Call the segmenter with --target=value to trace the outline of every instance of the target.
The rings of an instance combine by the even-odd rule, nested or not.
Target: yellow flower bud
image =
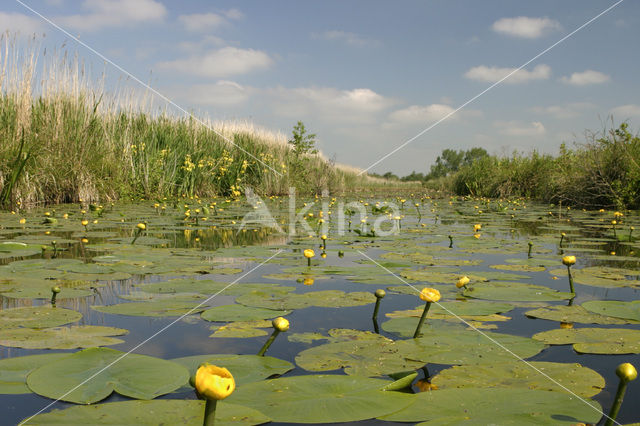
[[[567,255],[569,256],[564,256],[562,259],[562,263],[567,266],[570,266],[575,264],[576,262],[576,257],[571,255]]]
[[[309,277],[304,279],[303,284],[309,286],[314,284],[314,279]]]
[[[634,381],[637,377],[637,371],[633,365],[629,363],[623,363],[618,366],[616,370],[616,374],[621,380],[626,381]]]
[[[277,330],[281,332],[285,332],[289,330],[289,321],[283,317],[279,317],[272,320],[272,326]]]
[[[420,293],[420,299],[426,302],[437,302],[439,301],[441,297],[440,292],[436,289],[430,288],[426,288],[425,286]]]
[[[146,230],[146,224],[144,223],[139,223],[135,226],[137,226],[137,228],[143,231],[144,230]]]
[[[474,227],[474,232],[479,232],[477,231],[481,230],[482,226],[481,224],[475,224]]]
[[[324,233],[322,236],[321,234],[321,239],[324,240],[328,239],[327,238],[327,237]]]
[[[24,224],[26,223],[26,219],[25,218],[21,218],[19,221],[20,224]]]
[[[229,396],[235,390],[235,382],[233,377],[227,369],[208,364],[203,364],[197,370],[195,378],[195,386],[199,394],[209,399],[216,400],[221,400]]]
[[[305,249],[303,252],[304,256],[307,258],[311,258],[315,256],[315,253],[313,249]]]
[[[386,295],[386,294],[385,290],[381,289],[379,289],[375,291],[375,296],[380,299],[384,298]]]
[[[462,276],[456,283],[456,287],[459,288],[465,287],[470,281],[470,279],[466,276]]]
[[[81,223],[83,226],[87,226],[89,223],[89,221],[85,219],[84,218],[81,222]]]

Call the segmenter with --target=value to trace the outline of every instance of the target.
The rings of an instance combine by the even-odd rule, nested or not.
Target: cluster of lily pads
[[[395,200],[402,214],[392,216],[386,201],[359,201],[372,215],[358,219],[360,226],[337,233],[339,214],[321,211],[320,203],[303,217],[311,229],[325,232],[284,236],[258,223],[240,226],[248,208],[243,201],[190,199],[110,206],[66,205],[51,209],[0,213],[0,298],[0,346],[21,349],[20,355],[0,359],[0,394],[34,394],[79,405],[63,409],[48,410],[26,419],[26,424],[142,424],[162,421],[172,424],[201,424],[212,421],[257,424],[269,422],[318,423],[349,422],[374,418],[390,421],[456,424],[462,421],[560,424],[597,423],[606,414],[615,419],[626,387],[633,378],[634,367],[620,367],[618,397],[605,408],[595,399],[608,384],[599,372],[576,363],[541,361],[554,345],[571,345],[576,354],[631,355],[640,353],[640,301],[626,300],[640,285],[633,224],[639,220],[626,212],[592,212],[536,206],[523,201],[436,199],[413,196]],[[165,318],[209,324],[212,352],[166,359],[107,348],[127,342],[128,329],[107,326],[112,316]],[[367,304],[368,325],[354,318],[338,328],[298,328],[297,323],[322,324],[310,316],[362,311]],[[275,197],[264,201],[277,222],[286,227],[288,200]],[[545,330],[515,334],[500,332],[516,315]],[[381,236],[371,232],[376,215],[386,219],[397,233]],[[293,349],[285,360],[265,355],[270,345]],[[239,354],[226,351],[241,339],[256,350]],[[130,400],[100,403],[115,392]],[[622,361],[611,357],[611,372]],[[263,273],[260,265],[268,260],[269,270]],[[607,290],[620,297],[608,301]],[[217,295],[229,296],[222,305]]]

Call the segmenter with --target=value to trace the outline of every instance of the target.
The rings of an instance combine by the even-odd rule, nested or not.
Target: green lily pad
[[[577,269],[571,268],[572,276],[575,283],[591,286],[610,288],[623,287],[640,287],[640,280],[630,278],[638,275],[637,270],[619,268],[605,267],[586,267],[581,269]],[[567,276],[567,268],[550,270],[550,274],[561,276]]]
[[[42,328],[59,326],[77,321],[83,317],[81,313],[73,310],[48,306],[41,306],[37,307],[23,307],[0,310],[0,330],[22,327],[29,328]]]
[[[640,353],[640,330],[606,328],[581,328],[577,329],[556,329],[538,333],[532,338],[548,344],[555,345],[573,344],[574,350],[579,353],[606,354],[623,354]]]
[[[390,381],[354,376],[328,375],[307,375],[263,381],[240,387],[228,398],[231,402],[250,406],[264,412],[268,412],[274,422],[283,422],[307,424],[312,423],[352,422],[380,416],[402,409],[414,400],[414,395],[381,390]]]
[[[511,310],[515,307],[510,304],[485,301],[464,300],[466,301],[442,302],[434,303],[430,308],[428,315],[433,318],[452,318],[461,317],[466,319],[467,317],[486,316],[498,313],[503,313]],[[424,304],[411,310],[399,311],[395,311],[385,315],[390,318],[407,317],[420,317],[424,309]]]
[[[547,362],[505,362],[492,365],[472,365],[456,366],[443,370],[430,381],[440,389],[455,388],[503,388],[516,389],[520,388],[573,393],[586,398],[597,394],[605,387],[605,379],[595,371],[579,364],[571,364]],[[542,371],[546,377],[538,371]]]
[[[247,338],[254,337],[265,336],[269,333],[264,329],[273,327],[271,321],[265,320],[255,320],[251,321],[241,321],[229,323],[221,326],[213,326],[209,328],[216,331],[208,337],[219,338]]]
[[[627,302],[621,301],[589,301],[582,304],[582,306],[587,310],[602,315],[636,321],[640,321],[640,301],[636,300]]]
[[[0,259],[6,259],[16,257],[25,257],[35,255],[41,253],[42,249],[39,245],[22,243],[23,242],[8,241],[0,242]]]
[[[284,311],[244,306],[235,304],[237,305],[225,305],[213,307],[201,313],[201,318],[208,321],[217,322],[247,321],[254,320],[270,319],[287,315],[292,311]]]
[[[467,289],[463,292],[464,296],[480,299],[508,301],[548,301],[570,299],[575,296],[571,293],[557,291],[543,286],[513,282],[488,282],[474,285]]]
[[[67,353],[54,353],[52,354],[47,354],[31,355],[4,359],[0,360],[0,394],[21,394],[32,393],[26,384],[26,378],[29,373],[35,369],[41,366],[59,359],[71,355]]]
[[[495,269],[511,271],[530,272],[540,272],[546,269],[544,266],[540,266],[521,264],[522,265],[514,264],[509,265],[504,264],[500,265],[491,265],[488,267]]]
[[[200,313],[208,308],[207,304],[198,305],[202,302],[191,299],[177,299],[161,298],[143,302],[133,302],[117,304],[105,306],[92,306],[91,308],[97,311],[110,314],[137,316],[149,316],[153,317],[170,316],[178,316],[190,313]]]
[[[569,323],[604,324],[620,324],[639,323],[632,320],[625,320],[591,312],[584,308],[583,306],[573,305],[571,306],[559,305],[543,307],[525,312],[525,315],[529,317]]]
[[[96,346],[102,346],[113,345],[122,343],[124,341],[110,336],[124,335],[128,333],[128,330],[111,327],[85,325],[85,326],[60,327],[40,329],[23,328],[15,329],[3,330],[0,340],[0,345],[4,346],[31,349],[63,349],[86,348]]]
[[[171,425],[201,426],[203,422],[205,401],[196,400],[153,400],[149,401],[124,401],[85,406],[75,406],[62,410],[55,410],[51,412],[38,415],[29,420],[28,424],[58,425],[148,425],[161,423]],[[269,417],[252,408],[221,401],[217,405],[215,420],[215,425],[258,425],[272,421]]]
[[[597,402],[589,400],[585,402],[565,393],[523,389],[479,388],[464,388],[460,389],[446,389],[419,393],[412,404],[389,415],[378,417],[384,420],[402,422],[426,422],[421,424],[455,425],[470,422],[474,424],[495,424],[497,420],[501,424],[556,424],[597,423],[602,415],[602,408]]]
[[[138,399],[151,399],[173,391],[186,384],[189,378],[189,372],[185,367],[172,362],[144,355],[126,353],[107,348],[89,348],[40,367],[30,373],[27,377],[27,384],[33,392],[46,397],[81,404],[91,404],[106,398],[114,391],[122,395]]]
[[[248,355],[221,354],[219,355],[201,355],[178,358],[170,360],[187,368],[192,375],[196,373],[197,368],[203,363],[207,362],[211,364],[226,368],[231,372],[237,385],[242,385],[263,380],[276,375],[281,375],[293,369],[294,365],[289,362],[276,358],[268,356]]]
[[[300,294],[296,293],[288,293],[286,294],[262,291],[253,291],[238,297],[235,302],[250,306],[261,307],[271,309],[299,309],[312,306],[327,307],[348,307],[364,305],[374,303],[376,299],[372,293],[368,292],[356,292],[348,293],[338,290],[325,290]]]

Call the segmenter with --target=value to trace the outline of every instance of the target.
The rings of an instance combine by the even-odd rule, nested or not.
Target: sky
[[[598,132],[627,120],[635,134],[640,127],[640,95],[638,43],[640,39],[640,1],[625,0],[574,34],[570,34],[614,4],[615,0],[540,0],[536,1],[466,0],[326,0],[320,1],[278,0],[211,1],[205,0],[3,0],[0,4],[0,30],[41,35],[40,49],[64,49],[77,55],[98,77],[103,71],[114,85],[143,89],[131,76],[140,79],[187,111],[214,120],[249,120],[257,125],[289,135],[298,120],[317,136],[317,146],[327,158],[379,173],[390,171],[400,175],[427,171],[444,148],[463,150],[478,146],[498,155],[533,151],[556,154],[562,142],[569,147],[586,142],[585,132]],[[33,9],[90,47],[94,53],[28,9]],[[117,64],[124,72],[100,58],[95,51]],[[182,111],[169,107],[178,116]]]

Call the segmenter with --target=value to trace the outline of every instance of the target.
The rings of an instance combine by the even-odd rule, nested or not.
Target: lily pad
[[[201,426],[203,422],[205,401],[196,400],[153,400],[149,401],[124,401],[85,406],[73,406],[63,410],[54,410],[48,413],[38,415],[29,420],[29,424],[56,425],[147,425],[162,423],[174,425]],[[252,408],[221,401],[217,405],[215,420],[215,425],[258,425],[272,421],[269,417]]]
[[[197,368],[203,363],[207,362],[211,364],[226,368],[231,372],[237,385],[242,385],[263,380],[276,375],[281,375],[293,369],[294,365],[289,362],[276,358],[268,356],[248,355],[221,354],[219,355],[201,355],[178,358],[170,360],[187,368],[192,375],[196,373]]]
[[[619,268],[605,267],[587,267],[580,269],[576,269],[572,268],[572,276],[575,283],[591,286],[610,288],[621,287],[640,287],[640,280],[636,279],[630,279],[630,277],[637,277],[638,273],[637,270]],[[567,268],[548,271],[550,274],[560,276],[567,276]]]
[[[77,321],[83,317],[81,313],[73,310],[48,306],[41,306],[37,307],[22,307],[0,310],[0,330],[22,327],[29,328],[42,328],[59,326]]]
[[[573,305],[571,306],[559,305],[543,307],[525,312],[525,315],[529,317],[569,323],[605,324],[620,324],[639,323],[632,320],[625,320],[591,312],[584,308],[583,306]]]
[[[283,422],[307,424],[312,423],[351,422],[377,417],[397,411],[414,401],[415,395],[380,390],[390,381],[354,376],[328,375],[307,375],[263,381],[240,387],[228,398],[231,402],[250,406],[264,412],[268,412],[274,422]]]
[[[455,388],[506,388],[513,389],[520,388],[573,393],[585,397],[590,397],[599,393],[605,387],[605,379],[595,371],[579,364],[571,364],[547,362],[504,362],[491,365],[456,366],[443,370],[430,381],[440,389]]]
[[[348,307],[364,305],[375,302],[376,298],[371,292],[356,292],[348,293],[338,290],[325,290],[300,294],[296,293],[287,293],[287,294],[259,291],[253,291],[238,297],[236,302],[249,306],[261,307],[271,309],[299,309],[312,306],[327,307]]]
[[[627,302],[621,301],[589,301],[582,304],[582,306],[587,310],[602,315],[636,321],[640,321],[640,301],[636,300]]]
[[[533,336],[534,339],[553,345],[573,344],[574,350],[579,353],[604,354],[623,354],[640,353],[640,330],[605,328],[576,328],[572,329],[556,329],[538,333]]]
[[[209,305],[205,304],[198,305],[203,301],[176,298],[176,299],[161,298],[143,302],[133,302],[123,303],[105,306],[92,306],[92,309],[103,313],[112,314],[136,316],[149,316],[153,317],[170,316],[178,316],[190,313],[198,313],[207,309]]]
[[[31,349],[66,349],[83,348],[112,345],[123,343],[123,340],[112,337],[127,334],[128,330],[113,327],[95,326],[84,325],[83,326],[60,327],[41,329],[22,328],[16,329],[3,330],[0,340],[0,345],[4,346]]]
[[[4,359],[0,361],[0,394],[21,394],[32,393],[26,384],[26,378],[29,373],[35,369],[41,366],[59,359],[71,355],[67,353],[54,353],[52,354],[47,354],[31,355]]]
[[[452,318],[461,317],[466,319],[470,317],[491,315],[497,313],[503,313],[511,310],[515,307],[512,304],[483,301],[465,300],[467,301],[443,302],[434,303],[429,310],[429,316],[433,318],[444,318],[442,317]],[[385,315],[390,318],[407,317],[420,317],[424,308],[424,304],[412,310],[400,311],[395,311]]]
[[[172,362],[144,355],[126,353],[107,348],[89,348],[48,364],[39,367],[27,376],[27,384],[33,392],[46,397],[81,404],[91,404],[106,398],[114,391],[122,395],[138,399],[151,399],[178,389],[188,381],[189,373],[185,367]]]
[[[575,296],[571,293],[561,292],[543,286],[513,282],[487,282],[474,285],[463,292],[464,296],[481,299],[491,300],[512,301],[548,301],[570,299]]]
[[[209,329],[216,331],[208,337],[221,338],[248,338],[268,335],[268,332],[264,329],[272,327],[271,321],[265,320],[254,320],[252,321],[241,321],[229,323],[221,326],[213,326]]]
[[[392,414],[378,417],[383,420],[402,422],[426,422],[421,424],[455,425],[470,422],[474,424],[495,424],[497,420],[501,424],[556,424],[597,423],[602,415],[602,408],[597,402],[589,400],[585,402],[565,393],[523,389],[479,388],[464,388],[460,389],[447,389],[419,393],[411,405]],[[430,410],[424,407],[437,407]]]
[[[201,318],[208,321],[217,322],[246,321],[254,320],[271,319],[280,316],[288,315],[291,311],[285,311],[251,307],[235,304],[237,305],[225,305],[213,307],[201,313]]]

